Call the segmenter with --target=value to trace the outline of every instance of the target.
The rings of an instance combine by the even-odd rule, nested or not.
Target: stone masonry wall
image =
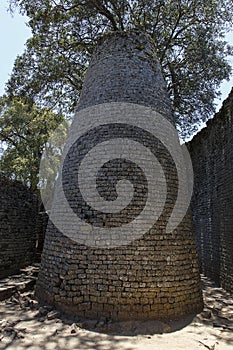
[[[167,187],[167,196],[163,211],[159,218],[143,236],[127,244],[108,248],[92,246],[74,241],[61,231],[50,220],[47,228],[39,278],[37,282],[36,293],[41,302],[49,302],[59,309],[80,317],[91,318],[106,317],[112,319],[155,319],[174,318],[200,311],[202,307],[202,299],[197,255],[190,214],[188,213],[174,232],[166,232],[166,225],[176,202],[178,180],[175,166],[170,154],[159,140],[151,137],[150,133],[128,124],[127,114],[123,124],[112,123],[111,117],[107,124],[94,127],[74,143],[65,159],[62,175],[63,187],[67,200],[74,213],[84,222],[76,229],[76,224],[67,218],[67,212],[61,207],[62,192],[60,188],[56,192],[52,212],[56,207],[62,224],[77,231],[78,237],[85,236],[85,223],[100,229],[117,227],[119,231],[113,239],[121,239],[121,225],[131,222],[141,211],[147,198],[147,182],[138,166],[124,159],[114,159],[104,164],[99,170],[96,181],[100,193],[108,199],[116,199],[115,185],[118,181],[126,177],[134,186],[134,197],[127,208],[116,214],[98,212],[85,203],[77,186],[79,164],[83,156],[96,145],[109,139],[122,138],[132,139],[148,148],[157,158],[166,173]],[[79,104],[78,111],[82,111],[87,107],[108,102],[129,102],[151,107],[163,115],[166,120],[172,121],[171,105],[166,90],[160,67],[154,55],[152,45],[148,37],[137,31],[127,33],[117,32],[104,38],[95,52],[86,76]],[[71,127],[70,133],[74,132],[76,123],[81,128],[80,114],[78,113]],[[152,211],[140,225],[145,226],[153,213]],[[146,130],[148,121],[145,117],[143,122]],[[98,122],[94,115],[91,126]],[[105,156],[104,149],[101,154],[103,160]],[[98,234],[93,236],[93,244]],[[110,108],[107,115],[111,116]]]
[[[10,181],[2,175],[0,177],[0,194],[1,192],[0,201],[0,279],[16,272],[20,269],[33,262],[35,257],[36,241],[36,236],[35,229],[37,210],[37,197],[19,182]]]
[[[213,119],[207,122],[207,127],[199,132],[188,145],[193,163],[194,175],[194,190],[192,204],[193,218],[198,246],[199,260],[200,258],[202,272],[228,291],[233,293],[233,89],[229,96],[224,102],[221,110],[217,113]]]
[[[37,240],[36,251],[38,260],[40,260],[41,254],[43,250],[44,241],[46,229],[48,222],[48,214],[44,211],[38,213],[36,223],[36,234]]]

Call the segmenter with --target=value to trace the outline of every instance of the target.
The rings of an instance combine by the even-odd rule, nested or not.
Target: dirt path
[[[96,321],[81,321],[62,318],[58,313],[48,307],[39,307],[32,293],[19,294],[5,301],[0,303],[0,349],[29,350],[118,350],[200,350],[204,349],[219,350],[233,350],[233,298],[221,288],[217,288],[207,279],[203,277],[203,289],[205,301],[205,308],[203,312],[192,319],[188,318],[181,321],[164,323],[156,321],[138,322],[133,321],[111,323],[104,320]]]

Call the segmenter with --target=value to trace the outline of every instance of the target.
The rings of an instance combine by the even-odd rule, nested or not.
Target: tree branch
[[[118,29],[116,22],[112,13],[105,7],[101,1],[97,0],[90,0],[86,2],[88,3],[86,4],[90,3],[90,5],[92,5],[97,9],[99,13],[106,17],[110,22],[112,26],[114,31],[117,31]]]
[[[8,136],[1,131],[0,130],[0,135],[1,141],[6,142],[8,141],[10,143],[16,148],[17,148],[17,143]]]
[[[109,0],[109,1],[111,4],[119,20],[120,27],[122,31],[124,30],[124,26],[123,21],[121,14],[121,10],[118,8],[117,8],[114,0]]]

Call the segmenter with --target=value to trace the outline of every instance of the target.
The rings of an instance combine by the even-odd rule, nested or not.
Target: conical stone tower
[[[78,108],[68,138],[61,175],[57,187],[52,210],[55,214],[51,216],[47,229],[36,293],[40,301],[55,305],[60,310],[82,317],[91,318],[106,317],[117,320],[130,319],[170,319],[197,312],[202,309],[202,299],[198,264],[195,241],[193,236],[191,217],[182,206],[187,198],[180,196],[180,178],[182,164],[177,156],[171,156],[178,143],[177,133],[172,131],[174,125],[170,102],[160,67],[154,55],[153,44],[147,36],[137,31],[116,32],[101,39],[95,51],[87,72]],[[103,200],[102,207],[96,201],[92,206],[90,203],[96,195],[92,197],[93,182]],[[130,140],[134,147],[129,151],[125,139]],[[150,156],[156,157],[159,163],[154,167]],[[89,174],[94,169],[95,180],[90,181]],[[65,197],[70,209],[61,204]],[[111,208],[113,202],[117,202],[118,210]],[[97,149],[94,159],[91,153],[93,148]],[[126,199],[129,191],[131,200]],[[144,171],[144,165],[151,170]],[[177,201],[182,202],[180,206],[176,206]],[[153,188],[154,178],[157,182]],[[117,188],[119,181],[122,186]],[[147,207],[148,200],[152,203]],[[122,201],[118,200],[122,196]]]

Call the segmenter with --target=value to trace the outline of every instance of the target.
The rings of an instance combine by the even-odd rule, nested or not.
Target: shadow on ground
[[[191,316],[178,321],[140,321],[112,322],[105,320],[94,320],[88,321],[66,318],[48,306],[39,307],[32,292],[22,293],[17,293],[9,299],[0,303],[0,349],[15,350],[21,350],[25,349],[32,350],[62,350],[69,349],[88,350],[92,349],[101,350],[132,350],[145,349],[162,350],[171,348],[172,350],[181,349],[187,350],[204,349],[216,350],[221,349],[231,349],[233,345],[233,302],[232,297],[222,289],[217,287],[207,279],[203,277],[203,291],[205,303],[204,311],[196,316]]]

